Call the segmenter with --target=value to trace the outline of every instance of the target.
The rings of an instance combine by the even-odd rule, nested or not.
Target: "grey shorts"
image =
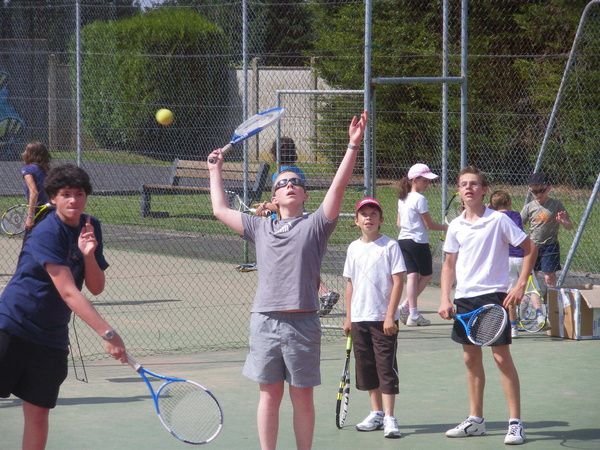
[[[291,385],[301,388],[319,386],[321,382],[320,371],[320,359],[321,325],[316,312],[301,313],[269,312],[267,313],[252,313],[250,324],[250,348],[243,369],[243,374],[250,379],[262,384],[271,384],[285,380]]]

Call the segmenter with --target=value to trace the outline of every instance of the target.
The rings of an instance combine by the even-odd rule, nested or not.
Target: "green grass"
[[[189,232],[201,235],[235,235],[212,216],[209,195],[174,195],[152,196],[152,211],[162,211],[167,213],[167,217],[141,217],[139,195],[119,196],[93,196],[89,199],[87,211],[97,217],[105,224],[133,226],[166,231]],[[598,273],[598,256],[600,252],[597,236],[600,225],[599,215],[596,211],[590,218],[570,270]],[[566,256],[589,196],[588,191],[561,191],[557,188],[556,197],[561,198],[575,225],[575,229],[571,233],[561,229],[559,237],[563,262]],[[384,222],[381,232],[393,238],[397,236],[396,222],[397,198],[395,189],[388,185],[377,188],[377,197],[381,202],[384,212]],[[359,234],[352,217],[340,217],[337,227],[329,242],[333,245],[346,245],[358,238]],[[431,215],[437,222],[441,221],[442,214],[440,205],[441,193],[439,186],[433,186],[426,192],[429,202]],[[355,201],[362,197],[362,190],[353,188],[347,188],[341,212],[353,213]],[[513,198],[513,209],[520,210],[525,198],[525,188],[513,187],[509,189]],[[325,191],[309,191],[310,196],[307,206],[307,211],[313,211],[322,201]],[[0,210],[4,210],[15,204],[24,202],[21,196],[0,197]],[[436,242],[440,232],[432,232],[431,242]],[[264,193],[263,200],[269,199],[269,193]]]
[[[149,164],[163,166],[169,166],[173,162],[154,159],[143,155],[127,152],[104,150],[85,150],[82,155],[82,159],[86,161],[115,164],[141,164],[145,165]],[[52,151],[52,158],[56,160],[76,161],[77,157],[77,153],[74,151]]]

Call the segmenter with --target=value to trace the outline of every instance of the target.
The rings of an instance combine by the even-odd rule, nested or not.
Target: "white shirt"
[[[507,292],[509,284],[509,245],[519,246],[528,236],[505,214],[486,208],[484,215],[475,222],[469,222],[464,219],[464,212],[450,223],[444,244],[443,251],[449,253],[458,253],[456,265],[456,298],[467,298],[495,292]]]
[[[400,230],[398,239],[410,239],[417,243],[429,243],[429,238],[428,230],[422,218],[422,214],[429,212],[427,199],[421,194],[417,192],[409,192],[407,196],[404,200],[398,200],[398,212],[400,219]]]
[[[381,235],[376,241],[366,243],[359,239],[351,243],[348,248],[344,267],[343,276],[352,281],[351,316],[351,322],[372,321],[384,321],[387,312],[393,284],[392,275],[405,272],[406,268],[398,243],[387,236]],[[396,311],[394,319],[397,320],[400,312]]]

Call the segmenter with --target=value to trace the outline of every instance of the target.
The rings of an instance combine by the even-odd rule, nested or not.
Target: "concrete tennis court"
[[[352,389],[347,426],[339,431],[334,424],[335,397],[343,363],[344,339],[324,345],[322,353],[322,385],[315,390],[316,418],[314,449],[390,449],[394,448],[419,449],[443,448],[454,449],[503,449],[507,415],[497,371],[486,348],[487,384],[485,398],[485,413],[488,436],[463,439],[447,439],[442,433],[463,419],[468,414],[464,371],[460,348],[449,340],[450,324],[436,317],[439,289],[428,287],[419,305],[433,322],[432,326],[417,329],[401,327],[398,350],[401,393],[397,399],[396,414],[404,437],[398,440],[384,439],[383,432],[359,433],[353,427],[369,412],[368,394]],[[581,449],[600,449],[600,384],[597,377],[600,364],[600,342],[559,340],[541,333],[521,337],[513,343],[512,351],[521,376],[523,415],[528,439],[526,449],[576,448]],[[145,386],[129,367],[105,360],[87,364],[88,384],[77,381],[71,372],[62,388],[58,406],[51,414],[48,450],[176,449],[189,447],[171,437],[160,424]],[[185,355],[142,358],[145,366],[157,372],[187,377],[211,388],[222,404],[225,420],[223,432],[207,447],[217,449],[259,449],[255,423],[257,386],[240,375],[245,350]],[[19,400],[0,398],[0,448],[10,450],[20,448],[22,417]],[[291,407],[287,395],[281,409],[279,449],[294,449],[295,445],[291,424]]]

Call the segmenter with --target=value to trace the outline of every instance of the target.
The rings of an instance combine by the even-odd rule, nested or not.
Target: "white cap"
[[[418,177],[423,177],[431,180],[438,178],[438,175],[434,174],[427,165],[421,163],[417,163],[410,168],[407,176],[410,181]]]

